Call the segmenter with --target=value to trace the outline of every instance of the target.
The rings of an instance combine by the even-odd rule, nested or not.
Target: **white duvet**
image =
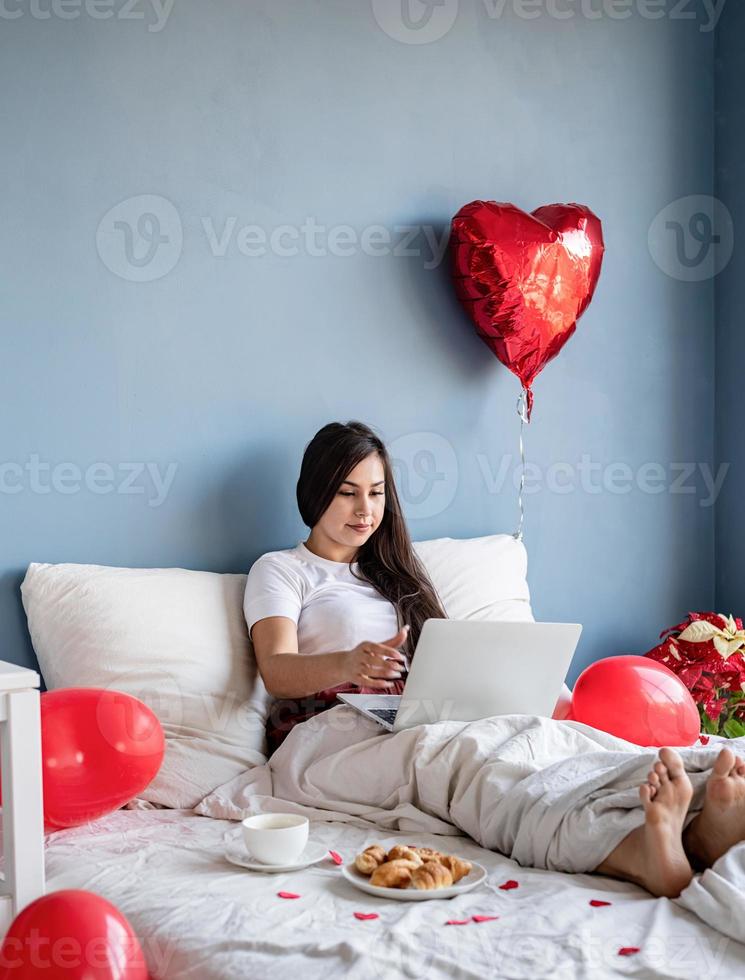
[[[346,882],[331,859],[295,873],[258,874],[233,866],[224,859],[225,840],[240,833],[236,822],[201,817],[184,810],[119,810],[90,824],[49,835],[46,848],[47,889],[84,888],[108,898],[125,914],[142,946],[152,980],[467,980],[497,977],[513,980],[600,980],[625,976],[656,980],[703,978],[707,980],[732,980],[745,975],[745,947],[712,929],[677,904],[664,899],[652,899],[638,887],[608,878],[525,869],[463,837],[447,838],[418,833],[413,840],[424,845],[452,847],[454,852],[485,865],[489,874],[486,884],[455,899],[408,903],[386,901],[362,893]],[[369,842],[378,841],[387,847],[409,840],[405,834],[334,821],[311,821],[311,839],[339,852],[348,861]],[[473,915],[497,915],[499,919],[465,926],[446,926],[446,921],[467,919]],[[358,921],[353,912],[378,913],[377,920]],[[301,895],[298,900],[283,900],[276,894],[283,889]],[[519,882],[517,889],[503,890],[499,886],[511,878]],[[632,957],[618,955],[626,947],[640,948]],[[593,899],[609,902],[608,906],[592,907]]]
[[[296,809],[314,818],[357,821],[375,827],[412,833],[467,834],[483,847],[512,858],[522,866],[574,873],[592,871],[629,832],[645,821],[637,790],[658,754],[576,722],[560,722],[532,715],[498,716],[470,723],[449,721],[390,733],[342,704],[295,728],[266,765],[246,771],[205,798],[196,808],[196,813],[233,820],[254,812]],[[745,943],[745,844],[740,844],[693,882],[676,902],[738,943]],[[689,819],[703,806],[705,784],[722,740],[714,739],[707,746],[679,749],[695,788]],[[745,738],[726,742],[745,757]]]
[[[297,728],[267,764],[251,769],[204,798],[195,810],[154,809],[137,801],[88,825],[48,834],[45,844],[48,891],[82,887],[108,898],[126,915],[143,947],[152,980],[270,980],[281,977],[326,980],[454,980],[480,980],[488,975],[520,980],[585,980],[629,975],[653,980],[745,977],[745,846],[736,847],[689,886],[678,900],[655,899],[636,885],[590,874],[534,869],[529,864],[580,871],[598,862],[642,817],[636,789],[654,755],[576,723],[561,723],[529,716],[495,718],[469,725],[449,722],[391,735],[341,705]],[[240,834],[238,817],[260,811],[301,811],[311,818],[311,839],[339,852],[346,862],[369,843],[416,843],[448,850],[485,865],[489,876],[483,885],[454,899],[396,903],[362,893],[345,880],[331,858],[301,871],[268,875],[247,871],[225,861],[225,843]],[[719,746],[714,738],[708,747],[683,751],[696,788],[694,811],[701,803],[705,779]],[[379,914],[376,920],[357,920],[355,911]],[[299,899],[281,899],[279,891],[298,893]],[[498,916],[477,925],[472,915]],[[519,886],[506,890],[499,887],[512,878]],[[445,925],[451,919],[470,921],[464,926]]]

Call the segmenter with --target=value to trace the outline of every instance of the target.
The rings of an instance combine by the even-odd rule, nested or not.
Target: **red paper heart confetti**
[[[341,856],[336,851],[330,850],[329,853],[333,861],[337,866],[343,864],[343,860]]]
[[[362,921],[378,919],[380,914],[376,913],[372,913],[354,912],[353,914],[355,918]]]
[[[710,737],[705,735],[700,735],[699,739],[701,744],[705,746],[709,743],[710,739]]]
[[[510,879],[498,887],[502,890],[509,890],[514,889],[519,887],[519,883],[515,880]]]
[[[593,907],[602,907],[611,905],[612,903],[608,901],[594,899],[589,901],[589,905]]]
[[[301,897],[300,895],[295,893],[285,891],[281,891],[277,893],[278,897],[285,899],[297,899]]]
[[[453,919],[445,921],[445,925],[465,925],[470,923],[470,919],[462,920],[457,920]]]
[[[618,955],[623,956],[628,956],[633,955],[641,951],[639,947],[621,947],[618,951]]]
[[[478,923],[497,920],[500,916],[476,915],[472,915],[472,921]]]

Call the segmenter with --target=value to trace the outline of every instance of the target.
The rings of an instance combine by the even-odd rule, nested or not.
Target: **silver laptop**
[[[396,732],[416,725],[448,720],[469,721],[505,714],[531,714],[550,717],[560,693],[582,629],[580,624],[557,623],[471,621],[432,618],[424,622],[402,694],[337,694],[339,699],[390,731]]]

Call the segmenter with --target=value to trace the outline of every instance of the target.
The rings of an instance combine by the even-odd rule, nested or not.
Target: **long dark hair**
[[[350,571],[359,579],[371,583],[378,593],[391,602],[396,608],[399,629],[406,623],[410,624],[409,636],[402,650],[412,658],[424,622],[430,618],[448,618],[440,599],[423,565],[414,550],[402,512],[394,481],[389,455],[383,442],[370,427],[359,421],[350,421],[345,424],[333,422],[320,429],[306,447],[296,491],[298,507],[304,523],[312,529],[329,506],[342,483],[358,463],[375,452],[383,464],[385,480],[384,518],[369,539],[358,549],[355,559],[359,564],[359,574],[350,566]]]

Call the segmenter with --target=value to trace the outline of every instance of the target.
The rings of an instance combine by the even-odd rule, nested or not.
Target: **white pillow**
[[[265,720],[271,703],[256,668],[242,609],[246,576],[171,568],[157,569],[120,568],[96,565],[31,563],[21,587],[31,638],[48,689],[79,686],[117,689],[140,698],[159,716],[166,738],[166,751],[159,774],[137,798],[172,808],[192,808],[211,790],[249,767],[266,761]]]
[[[438,593],[446,613],[450,618],[498,621],[534,621],[527,580],[527,554],[524,545],[512,535],[498,534],[468,539],[441,538],[413,543],[414,548],[424,565]],[[561,697],[571,697],[571,689],[564,682]]]
[[[527,554],[523,543],[506,533],[466,539],[441,538],[426,541],[414,542],[414,549],[425,567],[439,595],[448,617],[453,619],[533,621],[527,578]]]

